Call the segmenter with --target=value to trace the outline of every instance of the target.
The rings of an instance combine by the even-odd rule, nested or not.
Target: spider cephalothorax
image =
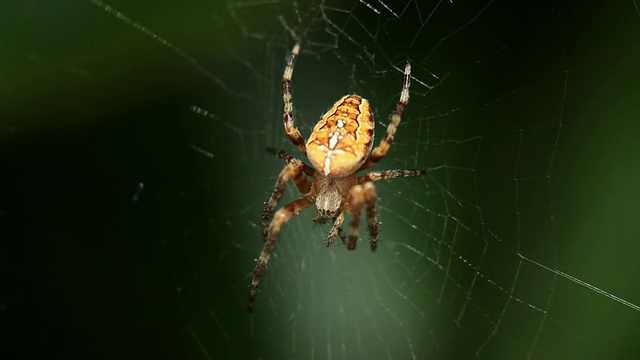
[[[331,245],[339,234],[348,249],[353,250],[357,245],[362,209],[367,206],[368,229],[371,239],[371,250],[376,251],[378,238],[378,224],[375,204],[376,200],[374,181],[385,179],[414,176],[424,174],[424,170],[400,170],[372,171],[358,177],[357,171],[371,167],[385,156],[390,146],[404,110],[408,103],[411,67],[407,62],[404,71],[404,81],[399,101],[393,113],[385,135],[378,146],[370,153],[374,138],[374,123],[369,101],[356,94],[342,96],[322,117],[306,142],[294,124],[291,90],[291,79],[294,63],[301,45],[295,44],[283,76],[284,125],[287,135],[296,147],[307,156],[313,167],[281,151],[273,151],[288,163],[278,177],[275,188],[262,214],[262,231],[265,244],[253,272],[248,311],[252,311],[259,283],[270,257],[274,245],[283,224],[304,209],[316,204],[313,220],[317,223],[324,223],[328,217],[334,222],[327,238],[327,246]],[[274,212],[289,179],[292,179],[299,191],[304,195]],[[349,235],[345,234],[342,228],[345,212],[351,213],[352,219]]]
[[[349,190],[357,184],[357,175],[354,173],[345,177],[334,177],[325,175],[316,170],[313,176],[311,193],[314,194],[316,207],[317,211],[325,218],[333,217],[338,215],[341,206],[345,201]]]

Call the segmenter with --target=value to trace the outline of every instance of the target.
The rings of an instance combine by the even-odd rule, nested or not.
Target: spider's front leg
[[[333,224],[326,241],[326,246],[329,247],[334,243],[335,239],[339,234],[342,239],[344,243],[347,238],[342,229],[342,224],[344,220],[344,212],[342,211],[335,217],[333,217]],[[313,219],[314,223],[321,225],[325,224],[328,219],[320,215],[318,209],[316,208],[313,214]]]
[[[277,206],[284,190],[289,179],[292,178],[298,189],[301,193],[306,195],[311,190],[311,183],[306,176],[303,169],[304,163],[299,161],[296,163],[286,165],[279,175],[276,184],[276,186],[271,195],[262,213],[262,229],[263,239],[266,239],[269,223],[273,214],[273,212]]]
[[[272,251],[282,226],[285,223],[293,216],[298,214],[304,209],[310,206],[314,203],[313,199],[309,196],[302,197],[293,201],[281,208],[275,213],[274,218],[269,227],[268,232],[268,236],[264,244],[263,249],[255,267],[252,278],[248,308],[249,312],[252,312],[258,287],[259,282],[267,266]]]
[[[344,211],[341,211],[338,216],[334,217],[333,220],[333,224],[328,236],[326,244],[327,247],[331,246],[334,242],[337,235],[340,235],[343,240],[345,239],[344,234],[341,227],[344,220]]]
[[[346,243],[347,249],[351,250],[355,249],[359,235],[359,231],[362,208],[367,204],[368,231],[371,237],[371,251],[376,251],[377,247],[378,229],[378,225],[376,209],[376,201],[377,197],[375,191],[375,185],[371,182],[366,182],[363,184],[354,186],[349,190],[348,202],[352,216],[351,230]]]

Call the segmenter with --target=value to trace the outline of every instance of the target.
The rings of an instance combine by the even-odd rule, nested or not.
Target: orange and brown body
[[[322,117],[316,125],[306,145],[307,155],[313,166],[325,176],[340,177],[353,174],[365,161],[372,147],[374,134],[374,125],[373,117],[368,100],[354,94],[344,96],[333,105]]]
[[[359,230],[362,213],[366,207],[367,229],[371,237],[370,246],[372,251],[376,251],[378,239],[378,223],[374,182],[379,180],[424,175],[424,170],[401,170],[373,171],[358,177],[357,171],[366,169],[374,165],[385,156],[392,142],[403,112],[409,101],[409,89],[411,77],[411,65],[407,62],[404,69],[404,81],[399,101],[392,115],[385,134],[377,147],[372,151],[375,125],[369,102],[360,96],[353,94],[343,96],[320,119],[306,143],[294,122],[291,83],[294,62],[301,49],[298,43],[292,49],[290,58],[284,72],[282,82],[284,107],[283,120],[286,134],[294,145],[307,156],[313,167],[281,151],[273,151],[287,162],[277,179],[275,187],[262,213],[262,230],[264,245],[253,272],[248,309],[252,311],[260,280],[264,273],[282,226],[293,216],[315,204],[314,222],[323,223],[327,217],[333,221],[326,242],[329,247],[337,236],[341,237],[347,249],[355,250],[359,235]],[[289,179],[294,183],[303,196],[275,211]],[[352,217],[350,230],[348,234],[341,229],[346,213],[351,213]]]

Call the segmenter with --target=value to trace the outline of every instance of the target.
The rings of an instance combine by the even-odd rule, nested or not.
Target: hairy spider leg
[[[285,130],[289,138],[292,142],[302,153],[306,155],[306,142],[297,128],[295,127],[293,113],[293,103],[291,91],[291,81],[295,60],[300,50],[300,45],[298,42],[292,50],[289,60],[284,72],[282,82],[284,109],[284,113],[283,118]]]
[[[327,238],[326,245],[327,247],[331,246],[334,242],[337,235],[340,233],[342,224],[344,220],[344,211],[341,211],[337,216],[333,218],[333,224],[331,229]]]
[[[268,236],[264,244],[263,249],[254,270],[251,285],[250,294],[248,307],[248,311],[252,313],[259,282],[265,270],[282,226],[285,223],[293,216],[298,214],[306,208],[314,204],[313,200],[309,195],[301,198],[294,200],[277,211],[271,224],[268,231]]]
[[[293,179],[293,180],[299,191],[303,194],[308,194],[311,188],[311,183],[303,171],[302,162],[298,164],[290,164],[286,165],[279,175],[274,189],[262,213],[262,229],[263,239],[266,239],[268,227],[274,210],[277,206],[289,179]]]
[[[352,217],[352,221],[349,236],[346,245],[348,250],[355,250],[359,234],[359,230],[363,206],[367,206],[368,229],[371,237],[371,251],[375,251],[377,248],[378,226],[376,208],[376,198],[375,187],[372,182],[368,182],[354,186],[349,190],[348,203]]]
[[[426,174],[426,170],[413,170],[395,169],[393,170],[375,171],[369,172],[362,176],[358,178],[358,183],[361,184],[368,182],[372,182],[387,179],[410,177],[422,175]]]
[[[298,165],[302,165],[304,173],[308,176],[312,176],[315,170],[311,166],[296,158],[285,152],[285,151],[269,147],[265,149],[270,153],[271,153],[284,160],[289,164]]]
[[[373,150],[368,158],[358,170],[366,169],[374,165],[382,159],[386,154],[392,142],[403,113],[409,101],[409,91],[411,79],[411,65],[407,62],[404,71],[404,81],[400,99],[392,116],[385,135],[380,142],[380,144]]]

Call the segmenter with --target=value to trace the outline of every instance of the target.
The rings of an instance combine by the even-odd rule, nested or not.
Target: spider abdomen
[[[374,138],[374,124],[372,112],[368,101],[360,96],[352,94],[346,95],[339,100],[324,114],[316,125],[306,145],[307,155],[310,161],[317,170],[325,176],[340,177],[354,173],[364,162],[371,149]]]

